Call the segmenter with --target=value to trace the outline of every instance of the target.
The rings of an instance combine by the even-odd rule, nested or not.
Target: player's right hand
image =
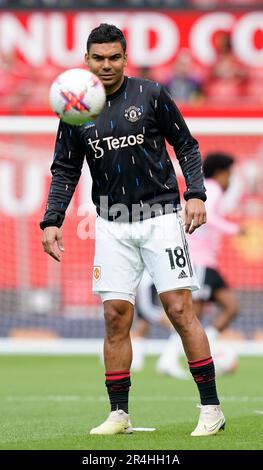
[[[60,228],[53,226],[49,226],[51,227],[46,227],[43,232],[42,241],[43,248],[45,252],[55,259],[56,261],[60,262],[61,258],[61,254],[64,250],[63,242],[62,237],[62,232]]]

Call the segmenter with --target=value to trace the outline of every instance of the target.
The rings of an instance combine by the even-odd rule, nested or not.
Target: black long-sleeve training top
[[[175,208],[180,204],[180,197],[174,168],[165,146],[165,139],[172,145],[182,170],[187,186],[184,196],[185,200],[192,198],[206,199],[198,142],[191,135],[181,114],[167,91],[156,82],[132,77],[125,77],[122,85],[114,94],[107,96],[107,102],[98,118],[81,126],[71,126],[60,121],[56,139],[54,158],[51,168],[52,180],[44,219],[40,224],[42,229],[48,226],[61,226],[68,206],[80,177],[84,159],[86,159],[89,166],[93,182],[92,189],[92,198],[98,214],[109,220],[125,220],[122,218],[118,219],[120,205],[126,205],[128,213],[128,221],[141,220],[141,209],[145,218],[153,216],[152,210],[144,212],[144,207],[150,208],[158,204],[161,208],[168,204]],[[154,211],[154,215],[160,215],[163,211]]]

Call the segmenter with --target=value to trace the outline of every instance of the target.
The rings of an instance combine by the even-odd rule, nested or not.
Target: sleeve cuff
[[[184,194],[184,198],[187,202],[190,199],[196,198],[202,200],[204,203],[207,199],[207,197],[205,193],[200,191],[201,192],[187,192],[187,190]]]
[[[62,225],[53,221],[43,220],[45,221],[41,221],[39,225],[42,230],[43,230],[47,227],[51,227],[51,226],[60,228],[61,226]]]

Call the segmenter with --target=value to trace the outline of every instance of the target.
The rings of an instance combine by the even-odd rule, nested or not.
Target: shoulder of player
[[[132,89],[137,88],[139,93],[140,92],[146,91],[150,93],[151,93],[157,97],[158,97],[162,88],[162,85],[158,82],[153,80],[140,78],[141,77],[128,77],[128,82],[130,87],[134,88]]]
[[[66,145],[72,148],[77,147],[75,148],[80,148],[82,142],[82,138],[84,138],[88,129],[95,127],[95,122],[91,121],[79,126],[74,126],[66,123],[60,120],[58,129],[57,134],[56,141],[57,145],[62,145],[62,146]]]

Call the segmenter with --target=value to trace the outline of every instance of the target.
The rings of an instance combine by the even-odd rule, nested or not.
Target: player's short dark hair
[[[115,25],[111,25],[106,23],[101,23],[100,25],[92,30],[88,38],[87,43],[87,51],[88,53],[91,45],[96,43],[98,44],[114,42],[120,42],[122,46],[124,53],[126,52],[126,47],[127,47],[125,38],[121,30],[116,27]]]
[[[206,178],[210,178],[212,177],[217,173],[222,170],[225,170],[229,168],[233,165],[235,160],[234,159],[231,155],[223,153],[224,152],[215,152],[207,154],[203,162],[203,169],[204,177]]]

